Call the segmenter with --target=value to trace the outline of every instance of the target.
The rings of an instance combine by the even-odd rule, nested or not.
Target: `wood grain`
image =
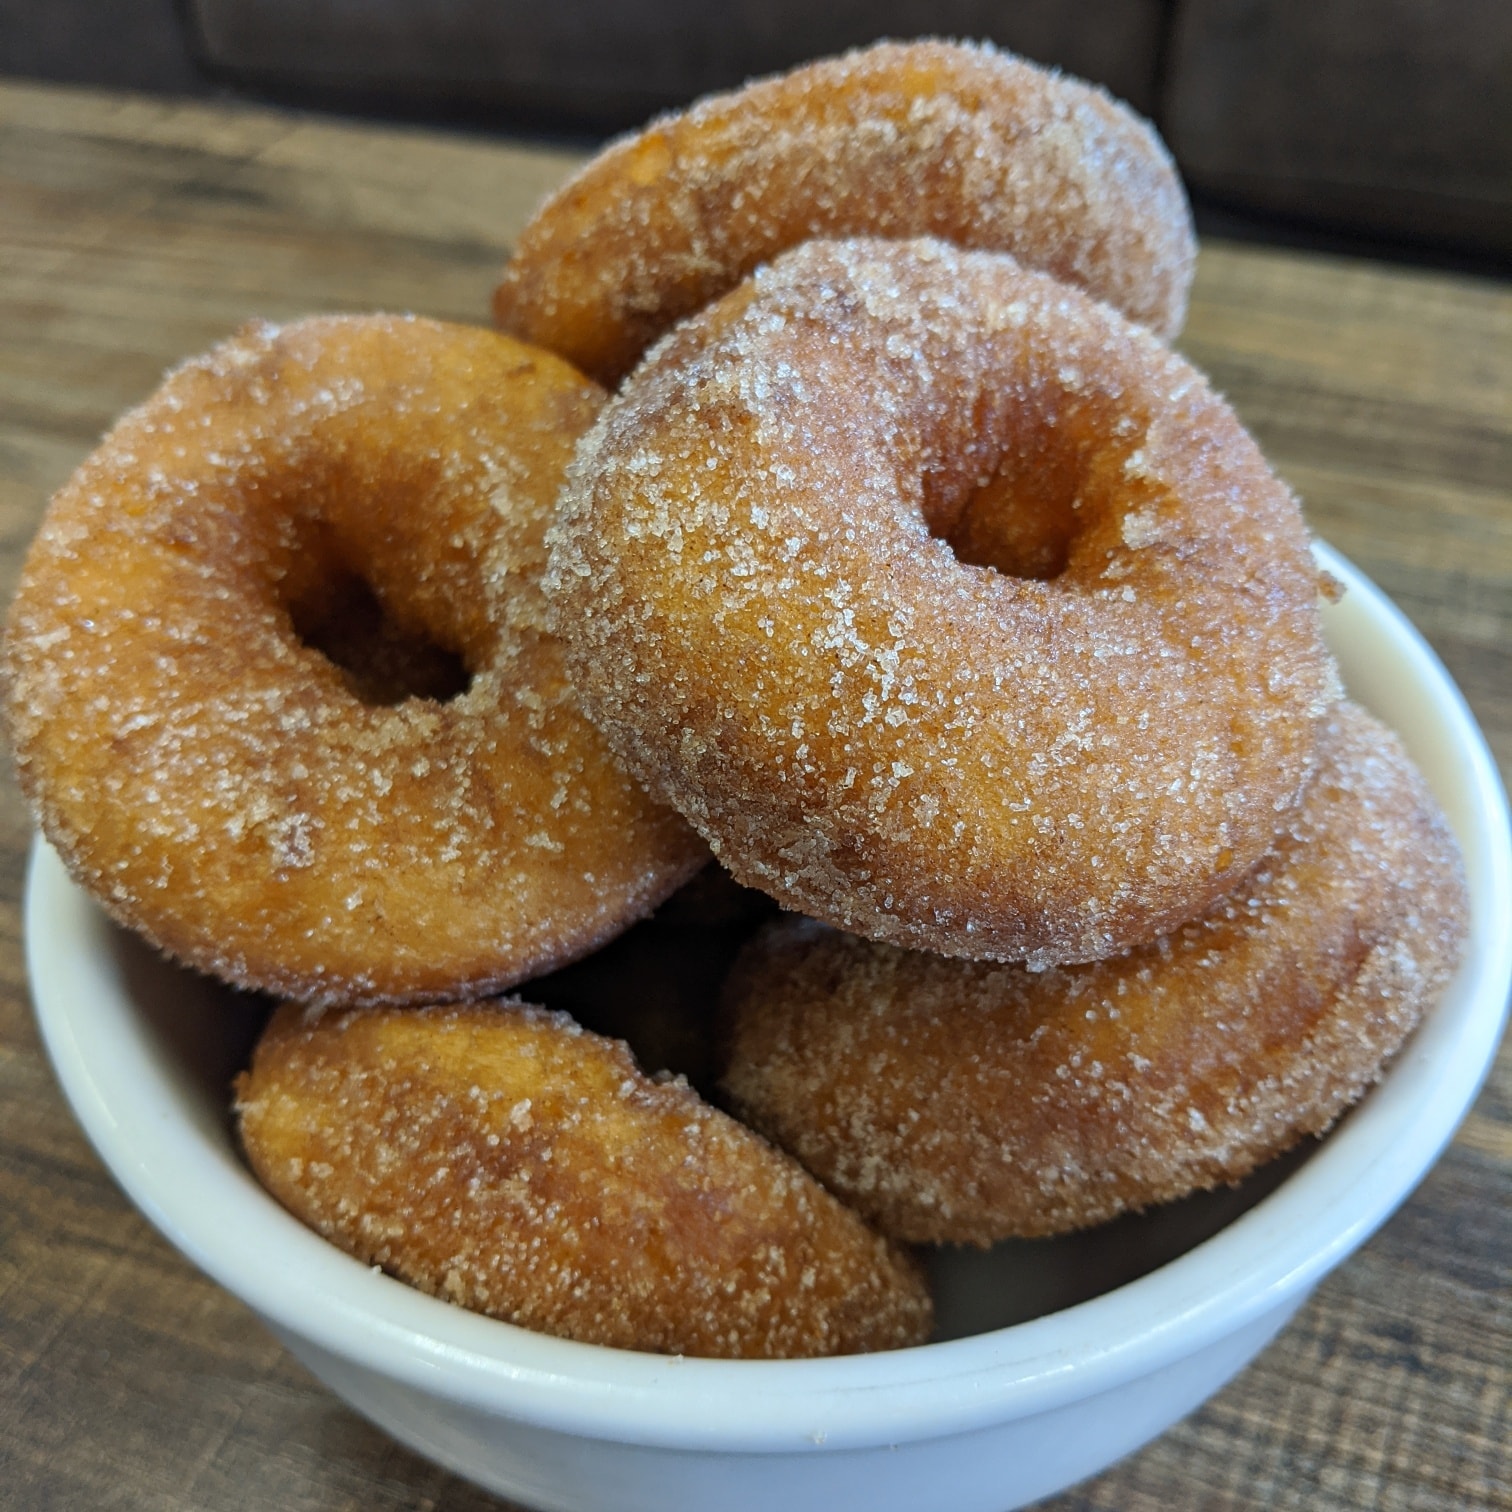
[[[253,316],[278,318],[316,309],[400,308],[481,321],[497,263],[535,201],[571,164],[569,156],[475,140],[23,85],[0,85],[0,591],[8,597],[43,503],[119,410],[149,392],[163,368]],[[8,774],[0,804],[0,1501],[30,1509],[440,1509],[475,1512],[504,1505],[396,1447],[311,1381],[239,1306],[183,1262],[124,1202],[82,1138],[54,1086],[31,1021],[21,956],[19,899],[29,820]],[[1206,246],[1184,347],[1229,395],[1305,503],[1314,526],[1384,586],[1428,635],[1466,691],[1506,772],[1512,769],[1512,292],[1497,284],[1233,246]],[[1512,1507],[1512,1054],[1507,1052],[1453,1147],[1401,1214],[1325,1284],[1280,1341],[1223,1393],[1156,1444],[1048,1506],[1057,1512],[1362,1508],[1442,1512]]]

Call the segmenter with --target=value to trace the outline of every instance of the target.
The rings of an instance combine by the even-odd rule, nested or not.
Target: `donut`
[[[1030,973],[1019,966],[952,961],[864,941],[799,919],[768,926],[738,962],[726,990],[731,1049],[725,1085],[740,1115],[798,1156],[828,1187],[897,1239],[988,1244],[1006,1237],[1054,1234],[1240,1178],[1301,1139],[1325,1130],[1373,1082],[1450,978],[1466,937],[1467,897],[1457,848],[1428,790],[1393,736],[1356,706],[1341,703],[1320,736],[1321,766],[1286,834],[1249,880],[1202,919],[1116,960]]]
[[[548,199],[522,233],[494,294],[494,314],[499,327],[558,352],[609,387],[615,385],[659,335],[784,250],[812,238],[934,236],[965,247],[1001,250],[1107,301],[1167,339],[1180,331],[1196,260],[1191,216],[1177,172],[1153,128],[1101,90],[983,45],[925,41],[875,46],[708,99],[609,146]]]
[[[1339,687],[1321,638],[1314,569],[1298,507],[1235,417],[1190,365],[1109,308],[1000,254],[961,251],[936,241],[855,241],[797,247],[673,332],[613,398],[578,447],[551,532],[546,587],[584,707],[635,776],[694,823],[732,875],[794,909],[871,938],[950,955],[1048,964],[1097,959],[1151,939],[1209,907],[1267,852],[1310,772],[1316,727]]]
[[[645,1078],[622,1043],[587,1034],[564,1015],[509,1002],[458,1006],[330,1011],[317,1016],[287,1004],[273,1016],[236,1090],[243,1146],[258,1177],[286,1209],[348,1252],[433,1295],[531,1329],[586,1343],[673,1354],[765,1358],[863,1352],[924,1342],[931,1324],[930,1300],[918,1266],[833,1198],[791,1160],[676,1081]]]
[[[543,616],[544,526],[573,443],[601,407],[602,393],[558,359],[491,331],[376,315],[254,326],[170,374],[155,395],[122,419],[52,501],[28,558],[7,627],[3,672],[13,752],[42,829],[73,873],[114,916],[178,959],[239,985],[317,1001],[412,1001],[493,991],[581,954],[651,908],[708,859],[692,831],[628,780],[577,706]],[[372,641],[368,663],[344,668],[326,652],[343,642]]]

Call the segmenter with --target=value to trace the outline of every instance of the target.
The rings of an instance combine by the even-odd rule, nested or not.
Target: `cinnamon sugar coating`
[[[546,587],[584,706],[633,773],[693,822],[737,879],[826,922],[879,940],[971,958],[1055,963],[1098,959],[1155,937],[1209,907],[1269,850],[1310,773],[1316,725],[1339,691],[1316,611],[1316,576],[1298,508],[1231,411],[1191,366],[1111,309],[999,254],[963,252],[940,243],[860,240],[795,248],[668,336],[613,399],[578,448],[552,532]]]
[[[707,855],[677,816],[653,804],[623,774],[569,692],[540,591],[546,521],[573,442],[601,408],[602,393],[558,359],[489,331],[391,317],[330,317],[278,329],[259,324],[175,371],[146,403],[123,418],[50,503],[9,618],[3,667],[11,734],[21,779],[44,831],[74,874],[116,917],[180,959],[235,983],[314,1000],[380,1001],[474,994],[518,981],[582,953],[653,907]],[[451,700],[413,696],[388,704],[374,685],[429,672],[380,653],[365,683],[299,636],[295,622],[326,622],[357,584],[436,659],[459,658],[468,686]]]
[[[759,264],[810,238],[867,235],[900,238],[932,235],[965,247],[1001,250],[1105,300],[1168,339],[1180,330],[1196,258],[1190,213],[1175,169],[1153,128],[1103,91],[985,46],[926,41],[882,44],[708,99],[609,146],[547,200],[523,233],[495,294],[494,312],[500,327],[556,351],[608,386],[616,383],[660,333],[728,290]]]
[[[653,1352],[760,1358],[850,1353],[922,1343],[930,1330],[931,1306],[918,1268],[780,1153],[676,1081],[652,1081],[641,1075],[623,1044],[588,1034],[563,1015],[508,1002],[488,1005],[307,1014],[292,1004],[275,1014],[236,1090],[243,1142],[259,1178],[290,1211],[349,1252],[438,1297],[526,1327],[578,1341]]]
[[[799,919],[773,925],[747,949],[726,987],[733,1045],[726,1085],[742,1115],[795,1154],[838,1194],[899,1239],[978,1242],[1063,1231],[1238,1178],[1307,1135],[1322,1132],[1373,1082],[1450,978],[1465,941],[1468,902],[1458,852],[1435,803],[1393,736],[1353,704],[1341,704],[1321,736],[1321,768],[1279,845],[1248,881],[1201,920],[1120,959],[1032,974],[1018,967],[955,962],[869,943]]]

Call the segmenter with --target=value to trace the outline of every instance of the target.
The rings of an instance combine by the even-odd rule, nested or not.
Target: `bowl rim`
[[[26,952],[38,1024],[63,1091],[95,1149],[129,1197],[175,1246],[279,1333],[464,1408],[564,1433],[644,1446],[754,1453],[874,1447],[958,1434],[1100,1394],[1196,1352],[1295,1299],[1368,1237],[1410,1193],[1449,1142],[1490,1068],[1506,1016],[1512,967],[1512,827],[1498,769],[1470,710],[1442,664],[1400,610],[1339,554],[1319,543],[1317,562],[1347,588],[1343,604],[1329,612],[1366,623],[1430,708],[1428,732],[1453,770],[1472,905],[1472,939],[1456,981],[1381,1082],[1297,1172],[1223,1230],[1151,1273],[1067,1309],[991,1332],[886,1353],[815,1360],[733,1361],[650,1355],[550,1338],[440,1302],[361,1264],[305,1228],[261,1189],[222,1138],[184,1139],[173,1077],[153,1059],[148,1031],[130,1012],[108,948],[111,927],[39,836],[29,862],[25,908]],[[251,1212],[264,1242],[245,1242]]]

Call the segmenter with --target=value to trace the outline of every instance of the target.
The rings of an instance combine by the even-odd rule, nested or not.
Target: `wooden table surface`
[[[446,136],[18,84],[0,85],[0,589],[7,599],[44,503],[118,411],[151,391],[166,364],[215,342],[247,317],[386,308],[482,322],[496,266],[532,206],[572,162],[570,156]],[[239,1304],[196,1273],[125,1203],[76,1128],[48,1070],[31,1018],[21,950],[20,892],[30,822],[7,769],[0,787],[0,1505],[29,1508],[481,1510],[504,1505],[394,1445],[309,1379]],[[1430,639],[1466,692],[1506,772],[1512,764],[1512,290],[1502,284],[1232,245],[1205,246],[1183,348],[1215,378],[1305,502],[1312,524],[1387,590]],[[1155,1444],[1048,1506],[1062,1512],[1286,1508],[1463,1509],[1512,1506],[1512,1056],[1507,1050],[1448,1155],[1387,1227],[1327,1281],[1276,1345],[1214,1400]]]

